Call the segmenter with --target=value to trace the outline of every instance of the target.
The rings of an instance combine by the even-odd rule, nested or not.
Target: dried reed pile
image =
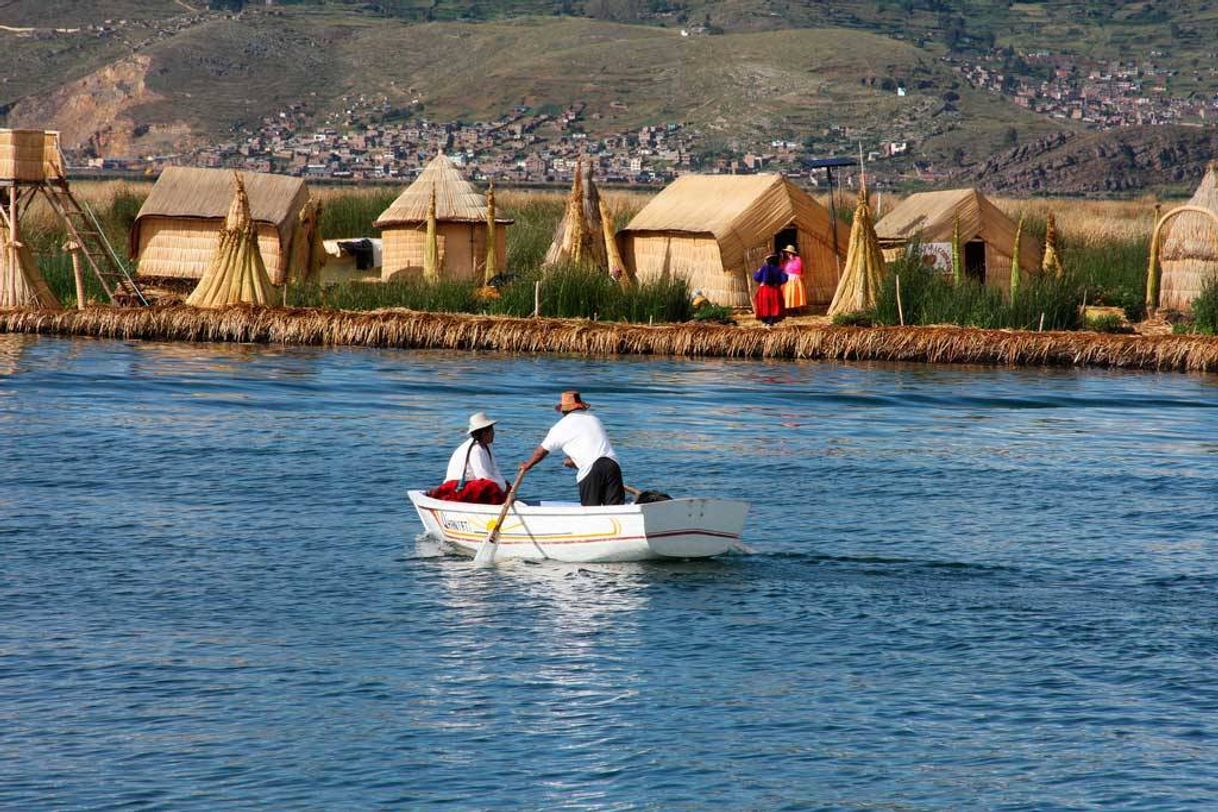
[[[128,309],[92,307],[79,311],[14,310],[0,313],[0,332],[85,336],[102,338],[429,349],[454,349],[511,352],[550,352],[602,356],[634,354],[697,357],[895,361],[1020,366],[1078,366],[1167,371],[1218,371],[1218,338],[1191,335],[1135,336],[1064,332],[1039,333],[946,327],[866,328],[795,325],[766,330],[702,324],[650,326],[597,322],[456,315],[394,310],[365,313],[238,306],[209,312],[187,307]]]

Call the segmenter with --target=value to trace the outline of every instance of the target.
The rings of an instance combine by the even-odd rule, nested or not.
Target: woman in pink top
[[[787,276],[787,280],[783,287],[785,309],[791,313],[801,311],[807,304],[806,289],[802,278],[803,270],[803,264],[794,246],[789,245],[782,250],[783,260],[782,268]]]

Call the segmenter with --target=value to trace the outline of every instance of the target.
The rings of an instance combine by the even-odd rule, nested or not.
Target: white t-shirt
[[[616,456],[603,427],[598,418],[584,410],[570,412],[551,428],[540,446],[548,452],[554,453],[560,450],[574,461],[578,469],[577,482],[584,479],[597,459],[607,457],[616,460]]]
[[[472,437],[464,442],[452,453],[444,481],[457,480],[489,479],[494,481],[502,488],[506,489],[507,483],[500,473],[496,462],[487,448],[475,442]],[[464,478],[462,474],[462,465],[465,464]],[[468,463],[464,462],[468,451]],[[469,450],[472,443],[473,449]]]

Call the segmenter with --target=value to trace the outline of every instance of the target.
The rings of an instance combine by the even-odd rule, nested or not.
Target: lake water
[[[353,809],[425,807],[557,809],[1052,808],[1214,808],[1218,788],[1218,377],[945,367],[497,356],[455,353],[121,343],[0,335],[0,808]],[[758,552],[706,562],[601,566],[517,565],[476,572],[465,559],[439,556],[404,498],[405,488],[438,482],[470,412],[484,408],[501,421],[495,449],[505,472],[530,451],[556,416],[550,406],[565,387],[580,387],[611,431],[629,484],[682,495],[713,494],[752,500],[745,539]],[[574,476],[551,458],[526,479],[525,495],[575,498]]]

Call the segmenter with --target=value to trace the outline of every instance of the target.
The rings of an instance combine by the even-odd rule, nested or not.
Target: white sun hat
[[[470,434],[494,425],[498,422],[491,419],[484,412],[479,411],[470,416],[469,420],[468,433]]]

